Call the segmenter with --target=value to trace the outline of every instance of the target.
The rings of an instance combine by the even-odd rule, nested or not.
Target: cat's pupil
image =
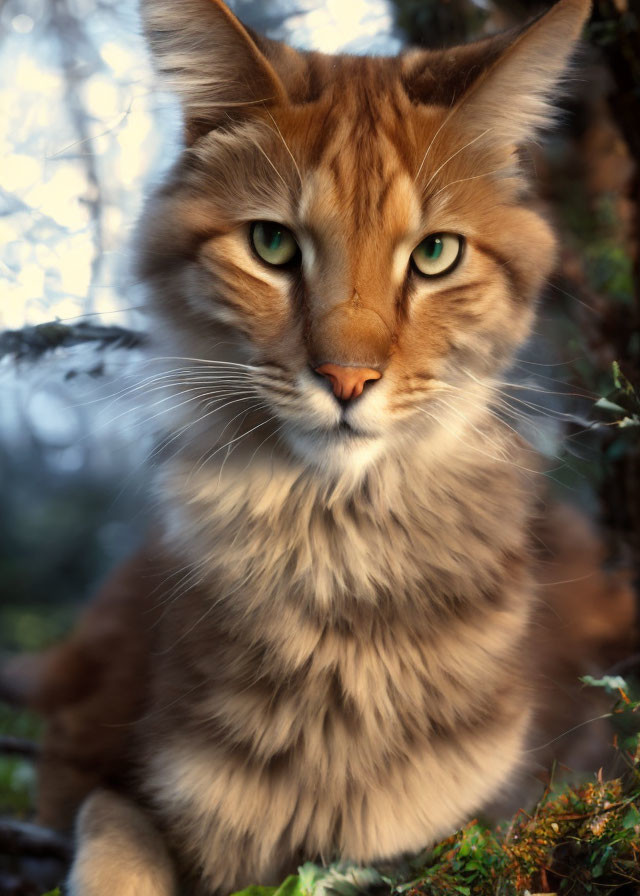
[[[265,235],[267,244],[269,249],[274,251],[280,248],[282,241],[283,231],[275,228],[270,228],[268,225],[264,228],[266,232]]]
[[[443,252],[443,242],[441,238],[437,237],[429,237],[423,244],[425,255],[431,260],[437,260]]]

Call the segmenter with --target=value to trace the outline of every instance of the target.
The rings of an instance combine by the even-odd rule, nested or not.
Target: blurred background
[[[152,511],[148,487],[148,457],[154,454],[156,410],[142,405],[136,386],[144,377],[142,298],[130,275],[129,240],[146,195],[157,185],[179,149],[180,119],[176,103],[155,84],[133,0],[1,0],[0,5],[0,597],[0,653],[39,649],[62,637],[83,602],[115,564],[141,540]],[[527,155],[561,240],[561,262],[544,296],[536,334],[508,378],[518,386],[509,399],[512,420],[548,459],[548,475],[561,497],[584,508],[605,534],[609,564],[629,567],[640,582],[640,283],[638,253],[640,122],[640,0],[596,0],[580,65],[568,83],[560,127]],[[230,4],[247,24],[303,49],[395,54],[408,42],[434,48],[488,34],[523,21],[540,10],[540,4],[511,0],[238,0]],[[33,772],[29,761],[0,755],[0,810],[26,815],[32,802]],[[36,737],[38,721],[0,706],[0,732],[12,737]],[[638,658],[620,660],[632,672]]]

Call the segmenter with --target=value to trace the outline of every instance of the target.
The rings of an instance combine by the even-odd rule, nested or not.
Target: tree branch
[[[25,739],[9,736],[0,736],[0,755],[14,755],[29,759],[37,759],[40,753],[39,745],[33,741]]]
[[[44,858],[56,858],[66,862],[71,858],[71,845],[67,838],[49,829],[34,824],[3,817],[0,821],[0,852],[14,856],[23,855]]]
[[[143,345],[147,339],[146,334],[116,326],[104,326],[83,322],[73,325],[68,325],[56,322],[51,322],[36,326],[0,333],[0,358],[11,354],[17,360],[35,360],[47,352],[60,347],[69,347],[90,342],[98,342],[103,349],[108,346],[129,349]]]

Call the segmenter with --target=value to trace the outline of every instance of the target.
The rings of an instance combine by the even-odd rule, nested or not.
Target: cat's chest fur
[[[190,473],[187,465],[168,471],[167,539],[189,564],[176,581],[160,624],[160,655],[155,686],[156,718],[146,735],[163,748],[153,751],[148,790],[167,826],[204,868],[211,886],[235,886],[265,866],[264,854],[346,855],[364,861],[418,848],[487,798],[515,764],[527,719],[517,655],[527,625],[529,595],[525,530],[528,513],[515,470],[478,461],[462,473],[453,465],[425,478],[418,463],[405,472],[392,463],[363,487],[344,494],[321,487],[313,476],[290,468],[259,467],[216,477]],[[225,839],[236,835],[256,845],[243,852],[245,867],[219,881],[215,857]],[[202,839],[191,836],[194,829],[208,831]]]
[[[534,492],[517,444],[498,430],[493,434],[492,452],[470,448],[450,455],[417,449],[414,454],[393,453],[357,480],[352,473],[330,481],[312,469],[290,460],[267,458],[206,471],[188,460],[172,462],[163,474],[161,485],[167,543],[194,571],[185,581],[229,591],[216,596],[225,607],[274,608],[292,600],[327,619],[348,617],[353,608],[369,604],[381,608],[390,599],[394,616],[422,604],[426,613],[464,601],[477,602],[478,590],[499,591],[504,577],[498,570],[506,556],[526,559],[528,547],[525,534]]]

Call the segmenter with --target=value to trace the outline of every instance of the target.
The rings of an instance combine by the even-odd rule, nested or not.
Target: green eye
[[[271,265],[278,266],[285,265],[293,259],[300,250],[290,230],[277,222],[259,221],[252,224],[250,234],[253,247],[262,260]]]
[[[427,277],[437,276],[451,272],[461,259],[464,242],[462,237],[455,234],[437,233],[429,236],[418,245],[411,255],[412,260],[419,273]]]

